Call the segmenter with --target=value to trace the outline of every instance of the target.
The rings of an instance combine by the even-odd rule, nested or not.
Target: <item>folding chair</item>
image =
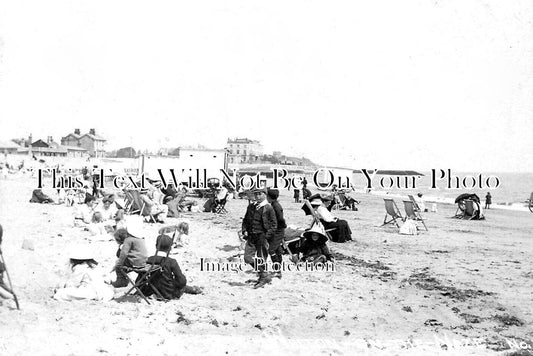
[[[313,217],[313,224],[321,224],[323,227],[324,225],[317,213],[311,205],[309,201],[310,200],[305,199],[304,201],[304,205],[308,208],[305,210],[308,210]],[[326,230],[325,231],[327,236],[329,240],[332,240],[332,235],[331,237],[330,231],[336,230],[334,229],[328,229]]]
[[[299,247],[298,247],[302,237],[302,232],[300,235],[288,236],[284,236],[284,239],[282,241],[282,247],[284,251],[284,252],[288,253],[291,257],[292,262],[296,263],[300,262],[300,258],[298,250]]]
[[[133,195],[134,190],[124,190],[125,198],[125,203],[124,210],[126,214],[135,214],[140,212],[140,210],[141,206],[137,206]]]
[[[149,217],[149,221],[155,223],[156,221],[155,217],[150,213],[149,209],[144,202],[141,197],[140,191],[136,190],[131,190],[130,192],[132,196],[135,206],[139,207],[139,210],[135,212],[141,213],[139,214],[144,217]]]
[[[468,200],[465,200],[465,204],[464,219],[473,220],[482,220],[486,218],[481,214],[481,207],[478,202],[475,201],[470,199],[466,199]],[[475,204],[479,205],[477,209],[474,208],[474,204]]]
[[[125,276],[132,285],[132,287],[123,295],[125,296],[129,295],[134,289],[137,291],[148,304],[150,304],[146,296],[141,289],[148,287],[153,290],[159,299],[164,300],[165,298],[161,294],[157,288],[153,285],[152,281],[156,278],[162,273],[162,269],[161,265],[155,264],[147,264],[142,267],[124,267],[121,269],[125,272]],[[138,276],[135,282],[128,276],[128,272],[136,272]],[[172,238],[172,246],[175,240],[176,231],[175,229]],[[157,256],[158,250],[157,248],[154,256]],[[166,257],[168,258],[170,251],[169,249]]]
[[[406,216],[404,219],[404,221],[408,218],[410,218],[416,221],[421,221],[424,226],[427,232],[428,231],[427,227],[420,213],[420,211],[415,209],[415,204],[411,201],[403,201],[404,205]]]
[[[404,220],[398,208],[393,199],[384,198],[384,202],[385,202],[386,213],[383,224],[380,226],[384,226],[393,223],[399,228],[399,225],[396,220],[399,219],[403,221]],[[390,214],[391,218],[388,222],[387,218]]]
[[[141,289],[145,286],[149,286],[155,293],[160,299],[164,299],[161,294],[157,289],[151,282],[157,275],[161,273],[162,267],[158,265],[149,264],[142,267],[123,267],[121,268],[127,279],[132,286],[124,295],[124,297],[128,295],[135,289],[148,304],[150,303],[145,295]],[[137,273],[138,277],[135,282],[130,278],[128,273],[133,272]]]
[[[419,208],[418,204],[413,196],[414,195],[408,195],[408,196],[410,200],[413,204],[413,209],[414,207],[415,211],[421,211],[420,206]]]
[[[214,209],[217,214],[227,213],[227,211],[225,208],[229,194],[229,191],[224,198],[219,202],[217,204]]]

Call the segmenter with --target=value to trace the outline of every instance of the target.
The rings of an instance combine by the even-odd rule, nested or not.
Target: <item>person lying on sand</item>
[[[32,191],[32,196],[29,202],[32,203],[54,203],[54,200],[42,192],[42,189],[36,189]]]
[[[116,271],[116,281],[111,284],[116,288],[126,287],[128,283],[123,267],[142,267],[145,265],[147,257],[147,252],[143,236],[142,223],[138,223],[135,221],[129,221],[127,230],[123,229],[119,229],[115,234],[115,240],[120,246],[117,252],[117,256],[118,258],[114,267],[111,272]]]
[[[147,265],[156,265],[162,267],[161,273],[155,275],[151,282],[155,288],[159,291],[162,297],[166,299],[179,299],[184,293],[193,294],[202,294],[202,288],[187,285],[187,280],[180,268],[178,263],[174,258],[168,257],[169,252],[172,247],[172,238],[166,235],[158,235],[156,242],[156,246],[157,252],[155,256],[152,256],[147,259]],[[153,289],[146,284],[140,289],[147,296],[154,294]],[[136,283],[140,280],[141,276],[138,276]]]
[[[87,246],[79,246],[71,253],[69,261],[70,265],[70,274],[67,280],[62,287],[56,290],[53,298],[61,301],[84,300],[82,299],[93,300],[108,301],[113,299],[114,294],[113,290],[109,285],[105,284],[102,274],[96,269],[97,263]]]

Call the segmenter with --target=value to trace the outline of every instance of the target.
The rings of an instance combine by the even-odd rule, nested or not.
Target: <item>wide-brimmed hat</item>
[[[138,238],[143,238],[145,233],[143,225],[142,220],[134,219],[130,219],[127,221],[127,225],[126,227],[128,234]]]
[[[320,238],[324,238],[327,240],[326,232],[324,228],[321,224],[314,224],[311,228],[303,233],[304,238],[310,238],[313,233],[319,234],[322,237]]]
[[[311,205],[314,206],[322,205],[322,201],[321,198],[313,198],[315,199],[311,199],[310,202]]]
[[[79,245],[72,248],[69,254],[69,258],[71,259],[78,260],[95,260],[93,250],[88,246],[83,245]]]

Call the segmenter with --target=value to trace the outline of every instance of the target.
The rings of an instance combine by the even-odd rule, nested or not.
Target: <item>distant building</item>
[[[39,139],[31,143],[31,147],[19,147],[16,153],[23,154],[29,154],[30,152],[34,156],[58,157],[79,158],[86,158],[88,154],[87,150],[81,147],[72,146],[64,145],[59,145],[58,143],[54,142],[51,136],[48,136],[46,141]],[[30,138],[31,141],[31,135]]]
[[[4,153],[8,154],[12,153],[16,153],[21,146],[18,144],[12,141],[0,141],[0,153]]]
[[[246,138],[237,138],[233,139],[228,139],[227,143],[227,147],[229,154],[229,163],[251,163],[255,162],[259,160],[263,154],[263,147],[259,141],[253,140]]]
[[[139,158],[139,171],[146,172],[151,179],[159,179],[159,169],[169,181],[171,178],[171,170],[175,171],[175,176],[178,182],[187,182],[191,181],[190,187],[205,187],[206,182],[204,178],[210,178],[215,177],[222,180],[223,176],[221,170],[227,170],[227,158],[228,154],[225,149],[189,148],[180,147],[169,151],[167,156],[147,155],[141,155]],[[204,177],[204,170],[207,177]]]
[[[95,129],[90,129],[88,133],[81,135],[80,130],[75,128],[74,132],[69,134],[61,139],[61,144],[67,146],[72,146],[84,148],[92,157],[104,157],[105,153],[104,146],[107,140],[102,137],[97,135]]]

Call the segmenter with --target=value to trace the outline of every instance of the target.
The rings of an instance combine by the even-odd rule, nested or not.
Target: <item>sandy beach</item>
[[[380,227],[385,211],[382,197],[358,194],[359,211],[338,211],[338,217],[347,220],[353,232],[354,241],[343,244],[329,244],[336,257],[336,272],[285,272],[282,279],[256,290],[246,281],[256,276],[248,272],[200,272],[200,258],[223,262],[242,257],[237,236],[246,207],[247,200],[231,199],[227,205],[228,214],[186,213],[182,219],[168,219],[169,224],[185,219],[190,223],[192,244],[182,249],[176,257],[190,284],[204,287],[204,295],[184,295],[181,299],[167,302],[152,301],[150,306],[137,297],[102,303],[94,301],[62,302],[51,299],[55,289],[65,279],[69,249],[80,243],[88,243],[89,233],[73,226],[72,209],[63,205],[28,204],[35,181],[30,178],[11,175],[0,182],[0,222],[4,228],[3,254],[22,310],[16,310],[13,301],[2,301],[0,307],[0,355],[91,355],[264,354],[280,350],[294,354],[417,354],[517,354],[533,354],[532,238],[533,214],[521,211],[486,210],[484,222],[452,219],[456,206],[439,204],[437,213],[424,213],[429,231],[415,236],[400,235],[394,226]],[[283,191],[280,198],[288,224],[307,228],[311,221],[293,201],[291,192]],[[107,272],[114,265],[117,244],[113,241],[91,242],[101,266]],[[146,244],[152,254],[159,224],[146,224]],[[35,250],[22,249],[23,240],[32,240]],[[123,295],[123,289],[116,289],[116,297]]]

